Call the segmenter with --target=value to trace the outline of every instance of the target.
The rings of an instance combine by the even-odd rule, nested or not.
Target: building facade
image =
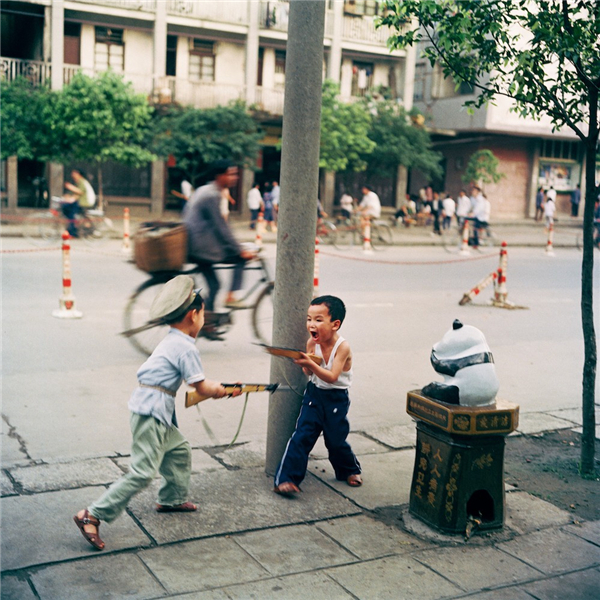
[[[201,1],[187,0],[37,0],[1,1],[2,37],[0,76],[10,80],[22,74],[38,84],[49,79],[54,89],[60,88],[78,71],[93,75],[110,68],[118,72],[153,104],[175,103],[200,108],[214,107],[239,99],[245,101],[265,132],[257,173],[245,172],[236,194],[239,208],[255,177],[259,182],[279,180],[280,153],[277,147],[281,136],[286,71],[285,62],[289,2],[254,0]],[[374,17],[379,9],[376,0],[327,0],[326,5],[323,76],[339,82],[342,100],[350,102],[368,93],[383,92],[409,104],[413,94],[414,53],[397,51],[390,53],[386,45],[388,30],[374,27]],[[176,165],[160,161],[142,170],[110,165],[103,174],[107,204],[138,204],[160,214],[170,203],[170,168]],[[62,194],[64,171],[59,168],[10,159],[3,165],[3,204],[11,208],[31,206],[37,202],[33,185],[35,178],[46,175],[52,194]]]

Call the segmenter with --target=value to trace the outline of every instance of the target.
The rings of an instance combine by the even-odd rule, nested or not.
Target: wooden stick
[[[223,383],[223,384],[229,397],[237,390],[241,388],[241,393],[264,392],[262,391],[274,392],[279,386],[279,384],[227,384]],[[208,399],[213,398],[213,396],[200,394],[194,390],[188,390],[186,393],[185,408],[190,407]]]

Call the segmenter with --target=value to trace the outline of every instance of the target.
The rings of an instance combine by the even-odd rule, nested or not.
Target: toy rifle
[[[263,347],[266,352],[271,354],[275,356],[279,356],[288,358],[293,359],[298,359],[302,358],[302,352],[298,350],[287,348],[281,347],[271,346],[264,344],[254,344]],[[306,354],[310,359],[318,365],[322,364],[323,360],[322,358],[314,354]]]
[[[247,394],[257,392],[267,392],[274,393],[277,389],[286,390],[292,389],[288,386],[281,385],[277,383],[271,384],[237,384],[223,383],[229,398],[236,390],[241,389],[241,393]],[[186,393],[185,407],[191,407],[214,396],[204,395],[200,394],[194,390],[188,390]]]

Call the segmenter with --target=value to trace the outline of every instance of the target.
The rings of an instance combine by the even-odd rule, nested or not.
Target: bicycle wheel
[[[112,221],[106,217],[96,216],[87,216],[82,219],[82,222],[78,224],[80,229],[83,233],[84,240],[90,244],[95,244],[109,238],[114,229]]]
[[[273,315],[273,298],[274,282],[269,282],[260,293],[252,311],[252,323],[254,335],[262,343],[270,345],[272,341]]]
[[[335,243],[336,233],[336,226],[332,223],[328,221],[323,221],[323,223],[319,225],[317,238],[318,236],[320,243],[328,245],[332,245]]]
[[[154,277],[140,285],[129,299],[125,308],[123,325],[125,331],[140,327],[148,321],[149,317],[149,309],[155,297],[161,290],[167,281],[172,278],[171,274],[159,277]],[[169,326],[165,325],[155,327],[135,334],[127,338],[135,348],[146,356],[150,355],[169,330]]]
[[[451,228],[442,231],[442,242],[445,250],[449,253],[456,254],[461,250],[462,246],[462,232],[458,228],[454,227],[449,227]]]
[[[371,231],[371,244],[375,250],[382,250],[386,246],[392,246],[392,232],[390,226],[385,223],[378,223],[373,225]]]
[[[336,229],[336,235],[334,241],[334,246],[339,250],[346,250],[355,243],[356,229],[352,225],[344,224],[340,224]]]
[[[35,245],[40,246],[49,245],[53,243],[57,243],[60,238],[62,225],[61,221],[52,214],[48,212],[38,212],[26,217],[22,226],[22,234],[27,240]]]
[[[491,229],[487,228],[479,236],[479,250],[484,252],[493,250],[494,248],[499,247],[501,242],[494,232]]]

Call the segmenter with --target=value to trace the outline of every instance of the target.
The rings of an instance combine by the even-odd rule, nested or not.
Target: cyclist
[[[75,221],[78,214],[83,213],[86,208],[91,208],[95,205],[96,199],[95,193],[91,185],[82,172],[78,169],[71,170],[71,177],[74,183],[66,182],[65,187],[70,193],[64,195],[62,199],[62,212],[69,221],[67,229],[71,237],[78,237],[78,233]]]
[[[230,160],[217,160],[212,165],[213,180],[208,184],[199,188],[195,191],[184,209],[183,220],[188,233],[188,250],[190,261],[198,265],[208,284],[209,291],[206,301],[207,314],[205,331],[210,328],[212,314],[215,309],[215,301],[220,288],[220,283],[214,268],[216,263],[226,263],[234,265],[232,282],[224,305],[229,308],[244,308],[240,301],[236,299],[236,292],[242,289],[243,273],[246,262],[254,257],[254,253],[243,248],[236,240],[220,209],[222,190],[233,187],[238,179],[238,169]]]
[[[473,202],[472,215],[475,219],[474,226],[474,246],[476,249],[479,245],[479,236],[488,228],[491,211],[491,204],[481,192],[480,188],[474,187],[475,194],[473,195],[472,202]]]

